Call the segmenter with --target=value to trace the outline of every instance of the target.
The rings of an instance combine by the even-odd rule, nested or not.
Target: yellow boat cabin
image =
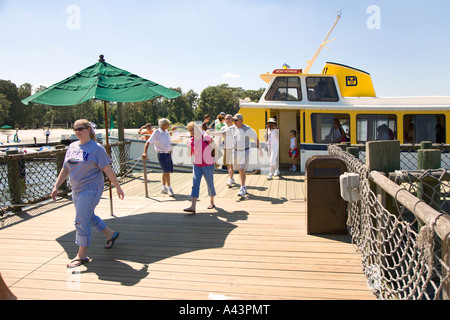
[[[260,141],[264,141],[264,136],[267,120],[274,117],[278,122],[280,148],[279,156],[280,165],[292,163],[288,155],[290,144],[289,132],[296,129],[298,145],[301,156],[300,170],[304,171],[306,160],[313,155],[326,153],[327,144],[348,141],[355,145],[376,140],[398,140],[402,143],[419,143],[423,141],[431,141],[435,143],[446,143],[450,128],[447,124],[447,118],[450,114],[450,97],[395,97],[377,98],[370,74],[364,71],[337,63],[327,62],[321,74],[308,74],[299,69],[290,69],[286,66],[271,73],[262,74],[261,77],[268,85],[259,102],[240,101],[240,113],[244,115],[245,122],[258,133]]]

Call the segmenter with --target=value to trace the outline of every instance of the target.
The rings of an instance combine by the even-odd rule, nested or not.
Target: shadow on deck
[[[375,299],[362,272],[360,257],[346,236],[311,236],[306,234],[306,203],[302,195],[304,177],[300,175],[285,176],[270,182],[262,175],[248,175],[249,195],[244,199],[236,198],[237,188],[225,187],[226,174],[216,174],[215,179],[217,193],[215,210],[206,209],[209,203],[203,182],[196,215],[183,213],[182,209],[188,206],[192,174],[174,173],[171,183],[176,194],[173,198],[160,194],[160,172],[149,173],[149,199],[143,196],[143,180],[140,176],[122,184],[127,198],[121,202],[114,194],[113,206],[114,218],[110,214],[109,192],[105,192],[97,208],[96,214],[103,218],[110,227],[120,232],[120,236],[113,249],[104,250],[105,239],[103,235],[94,233],[88,253],[92,259],[91,263],[72,270],[66,269],[66,262],[76,254],[75,235],[73,224],[74,209],[70,200],[65,199],[1,219],[0,240],[0,270],[6,282],[19,299],[201,299],[283,300],[322,299]]]

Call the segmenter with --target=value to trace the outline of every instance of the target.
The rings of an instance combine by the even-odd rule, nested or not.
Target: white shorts
[[[248,168],[249,162],[250,149],[246,149],[248,150],[235,150],[234,153],[234,163],[237,167],[239,169],[244,169],[246,170]]]

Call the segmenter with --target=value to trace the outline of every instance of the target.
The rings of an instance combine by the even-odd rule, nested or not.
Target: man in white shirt
[[[153,133],[147,141],[144,147],[142,158],[144,161],[148,158],[147,152],[149,145],[153,144],[160,164],[163,172],[162,177],[162,189],[160,193],[167,194],[173,198],[174,194],[170,184],[170,173],[173,173],[172,150],[171,139],[168,130],[170,123],[168,119],[163,118],[158,121],[159,128],[153,132]]]
[[[247,194],[246,179],[246,170],[249,164],[250,144],[250,139],[256,141],[257,147],[261,155],[261,152],[259,142],[256,132],[250,127],[244,123],[243,115],[238,113],[233,117],[234,125],[237,129],[235,131],[234,139],[235,147],[234,153],[235,157],[234,161],[239,169],[239,174],[241,183],[241,187],[238,196],[243,197]]]
[[[238,113],[233,117],[234,125],[229,127],[222,132],[212,132],[209,134],[218,135],[222,135],[227,140],[231,138],[234,144],[234,157],[233,161],[235,166],[239,169],[239,173],[241,184],[240,190],[238,194],[239,197],[243,197],[247,194],[246,179],[246,170],[249,164],[250,146],[250,139],[256,141],[257,146],[258,150],[260,147],[256,132],[249,126],[244,124],[243,115]],[[259,150],[260,155],[263,153]]]

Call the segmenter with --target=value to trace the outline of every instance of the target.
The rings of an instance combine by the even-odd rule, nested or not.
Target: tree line
[[[155,125],[160,118],[168,118],[172,123],[185,124],[194,120],[202,121],[206,113],[213,119],[221,112],[235,114],[239,108],[239,99],[249,98],[253,101],[259,101],[264,91],[263,87],[258,90],[245,90],[239,87],[231,87],[227,84],[223,84],[205,88],[200,95],[192,90],[185,92],[180,88],[170,88],[182,94],[175,99],[157,98],[151,100],[131,103],[124,103],[124,128],[138,128],[149,122]],[[21,104],[22,100],[32,95],[32,85],[28,83],[18,86],[9,80],[0,80],[0,127],[8,125],[14,128],[27,129],[49,127],[64,125],[71,127],[76,120],[83,118],[96,123],[99,128],[105,128],[105,120],[103,102],[96,100],[90,100],[78,105],[70,106],[53,106],[31,103],[27,105]],[[117,123],[117,111],[116,104],[112,102],[108,107],[109,114],[108,118]],[[40,92],[46,88],[40,85],[34,92]]]

